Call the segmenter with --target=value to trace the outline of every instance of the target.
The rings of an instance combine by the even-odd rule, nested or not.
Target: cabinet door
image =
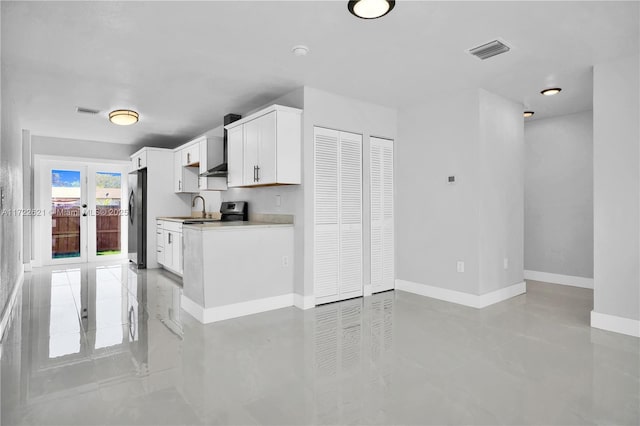
[[[183,170],[182,161],[182,152],[177,150],[174,154],[174,192],[179,193],[183,192],[184,188],[183,175],[182,168]]]
[[[258,143],[258,160],[257,162],[258,168],[256,172],[257,179],[257,184],[269,184],[276,183],[277,176],[276,171],[277,162],[276,161],[276,112],[274,111],[257,119],[259,128]]]
[[[209,167],[207,161],[207,139],[205,138],[199,142],[198,147],[199,145],[199,166],[198,170],[199,174],[207,171]],[[208,180],[206,177],[198,177],[198,190],[207,190],[208,188],[207,186]]]
[[[182,166],[188,166],[193,165],[199,163],[200,155],[200,149],[199,144],[195,143],[181,150],[182,152]]]
[[[157,262],[164,265],[164,244],[163,227],[164,221],[157,221],[156,232],[156,252]]]
[[[243,186],[243,170],[244,166],[243,161],[243,140],[244,126],[240,125],[229,130],[228,131],[227,140],[228,172],[228,176],[227,178],[229,187]]]
[[[370,141],[370,168],[371,228],[370,242],[371,248],[371,277],[372,291],[377,292],[389,290],[395,288],[394,258],[394,213],[393,204],[394,200],[393,187],[393,141],[372,137]]]
[[[173,233],[172,249],[173,251],[172,256],[173,264],[172,268],[177,272],[181,274],[183,273],[182,244],[182,233]]]
[[[164,230],[164,265],[168,268],[174,269],[174,257],[175,233],[171,231]]]
[[[260,131],[261,123],[260,119],[255,119],[244,124],[244,141],[243,145],[244,149],[243,156],[244,156],[243,165],[243,185],[253,185],[257,183],[258,151],[261,129]]]

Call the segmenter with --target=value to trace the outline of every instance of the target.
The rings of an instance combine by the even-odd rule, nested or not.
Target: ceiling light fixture
[[[297,45],[292,48],[292,53],[296,56],[305,56],[309,53],[309,49],[307,46],[303,45]]]
[[[550,88],[548,89],[542,90],[540,93],[545,96],[551,96],[555,95],[561,91],[563,89],[559,88]]]
[[[389,13],[395,7],[395,1],[391,0],[356,0],[348,2],[348,10],[354,15],[359,18],[366,19],[374,19],[379,18]]]
[[[533,111],[524,111],[523,113],[523,117],[525,118],[529,118],[533,116],[536,113]]]
[[[119,125],[128,125],[135,124],[139,119],[139,115],[136,111],[123,109],[124,110],[115,110],[109,113],[109,120],[113,123]]]

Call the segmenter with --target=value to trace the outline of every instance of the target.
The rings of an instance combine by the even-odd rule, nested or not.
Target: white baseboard
[[[396,289],[449,302],[480,309],[516,296],[521,294],[526,293],[526,283],[522,282],[488,293],[481,295],[476,295],[438,287],[416,283],[414,282],[396,279],[395,284]]]
[[[593,278],[589,278],[549,273],[529,270],[524,270],[524,279],[539,281],[548,283],[564,285],[583,288],[594,289],[594,282]]]
[[[640,321],[612,315],[600,313],[591,310],[591,327],[637,337],[640,337]]]
[[[299,294],[295,293],[293,294],[294,300],[294,306],[300,309],[305,310],[315,307],[315,297],[313,296],[303,296]]]
[[[201,323],[206,324],[268,311],[293,306],[294,304],[294,294],[290,293],[282,295],[222,306],[209,308],[203,308],[195,302],[183,295],[181,299],[182,303],[182,308]]]
[[[23,264],[20,271],[17,279],[10,294],[0,318],[0,342],[3,342],[5,332],[7,331],[10,326],[16,301],[19,293],[21,291],[24,280],[24,264]]]

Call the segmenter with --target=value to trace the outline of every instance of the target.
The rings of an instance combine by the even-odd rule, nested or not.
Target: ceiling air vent
[[[489,58],[509,51],[510,47],[498,40],[495,40],[490,42],[474,48],[467,50],[470,54],[482,60],[488,59]]]
[[[101,111],[94,109],[82,107],[76,107],[76,111],[77,113],[90,114],[94,115],[99,113]]]

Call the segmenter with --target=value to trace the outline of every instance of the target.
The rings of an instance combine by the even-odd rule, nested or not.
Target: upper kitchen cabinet
[[[284,184],[301,184],[301,120],[302,110],[278,105],[274,105],[226,126],[228,133],[228,187],[257,186]]]
[[[131,162],[130,171],[134,171],[142,169],[147,167],[147,148],[143,148],[130,156]]]
[[[200,153],[200,147],[199,140],[195,140],[185,144],[181,150],[182,156],[182,166],[198,166],[201,158]]]
[[[198,186],[198,177],[199,167],[187,167],[183,165],[186,157],[185,153],[185,149],[178,149],[174,151],[174,193],[196,193],[199,191]]]

